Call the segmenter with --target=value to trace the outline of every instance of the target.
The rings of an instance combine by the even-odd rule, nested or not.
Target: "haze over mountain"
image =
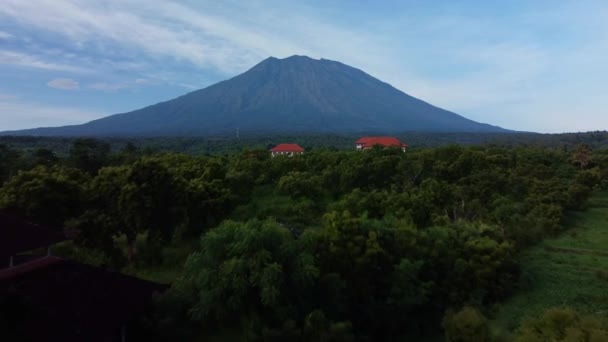
[[[316,133],[345,133],[364,132],[385,134],[408,131],[449,132],[509,132],[502,128],[473,121],[415,98],[357,69],[338,62],[324,59],[318,60],[303,56],[293,56],[283,59],[271,57],[261,62],[243,74],[171,100],[126,113],[113,115],[80,125],[51,128],[39,128],[1,133],[5,135],[79,136],[200,136],[233,133],[238,127],[243,134],[283,132]]]

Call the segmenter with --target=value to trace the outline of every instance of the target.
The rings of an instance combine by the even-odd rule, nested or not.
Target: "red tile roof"
[[[145,310],[151,304],[154,294],[164,291],[167,286],[138,279],[104,269],[65,260],[52,256],[47,256],[24,262],[10,268],[3,268],[0,263],[0,318],[11,318],[2,333],[3,337],[8,336],[8,340],[38,341],[47,340],[68,342],[83,341],[97,342],[114,341],[120,334],[120,328]],[[8,213],[0,211],[0,255],[3,259],[16,253],[47,246],[66,239],[61,232],[51,228],[32,224],[17,218]]]
[[[4,258],[10,256],[23,252],[52,245],[62,241],[68,240],[61,229],[44,226],[31,223],[12,215],[5,211],[0,210],[0,257]]]
[[[399,147],[403,147],[407,148],[407,145],[401,142],[395,137],[363,137],[356,141],[356,144],[361,144],[365,148],[370,148],[375,145],[379,145],[387,147],[395,146]]]
[[[37,269],[46,267],[55,263],[61,262],[63,260],[57,257],[49,255],[50,256],[39,257],[30,261],[8,268],[0,269],[0,281],[17,277],[22,274],[33,271]]]
[[[92,342],[113,341],[120,331],[121,326],[142,313],[151,303],[154,294],[163,292],[167,287],[162,285],[146,281],[103,269],[51,257],[55,262],[16,275],[7,279],[0,279],[0,298],[12,298],[9,304],[14,302],[16,307],[0,306],[0,317],[9,317],[21,313],[10,328],[8,334],[12,333],[24,341],[88,341]]]
[[[304,152],[303,148],[296,144],[280,144],[271,149],[271,152]]]

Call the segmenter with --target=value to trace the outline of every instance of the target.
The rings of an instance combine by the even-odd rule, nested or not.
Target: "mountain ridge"
[[[373,77],[361,70],[336,61],[296,55],[282,59],[270,57],[257,64],[242,74],[181,96],[136,110],[112,115],[80,125],[57,127],[38,128],[0,133],[4,135],[77,136],[199,136],[231,133],[238,128],[244,133],[265,133],[282,132],[305,133],[341,133],[374,132],[387,134],[404,131],[441,132],[511,132],[502,128],[474,121],[411,96],[387,83]]]

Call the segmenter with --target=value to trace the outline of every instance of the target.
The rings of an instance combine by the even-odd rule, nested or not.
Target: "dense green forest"
[[[287,135],[242,135],[238,138],[234,136],[186,137],[167,137],[163,138],[141,137],[106,137],[97,139],[107,144],[114,150],[119,150],[131,145],[148,152],[175,152],[198,155],[213,154],[234,154],[246,149],[266,149],[279,143],[292,142],[299,144],[308,151],[319,149],[353,150],[355,141],[365,134],[295,134]],[[595,132],[552,134],[524,133],[449,133],[405,132],[395,137],[408,144],[411,149],[446,146],[451,144],[466,145],[492,145],[505,147],[522,146],[532,146],[550,148],[558,148],[567,150],[577,146],[582,143],[594,149],[603,148],[608,148],[608,132],[604,131]],[[61,156],[67,156],[73,143],[77,138],[60,137],[0,136],[0,145],[6,145],[20,150],[33,152],[39,149],[49,149]]]
[[[57,145],[36,145],[39,138],[5,138],[0,146],[0,207],[66,231],[74,240],[56,247],[55,253],[93,264],[102,265],[173,285],[140,324],[147,340],[342,341],[397,341],[433,339],[444,332],[447,341],[488,341],[498,339],[488,328],[496,307],[519,291],[522,266],[520,256],[538,243],[563,232],[563,223],[571,213],[585,210],[590,196],[608,185],[608,151],[603,149],[606,132],[527,142],[513,140],[469,146],[454,145],[415,148],[405,153],[398,149],[347,150],[336,136],[336,145],[315,145],[316,137],[308,137],[310,150],[304,156],[271,158],[266,149],[242,148],[241,142],[212,149],[189,150],[186,140],[174,140],[162,148],[131,141],[112,142],[91,139],[57,140]],[[555,308],[513,330],[519,341],[564,341],[578,333],[576,341],[599,341],[608,336],[607,323],[589,313],[567,308]],[[256,147],[271,142],[260,137]]]

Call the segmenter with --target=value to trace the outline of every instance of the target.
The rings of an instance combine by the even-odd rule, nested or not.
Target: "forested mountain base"
[[[233,154],[197,156],[183,154],[143,152],[133,144],[112,153],[110,145],[94,140],[76,140],[64,157],[43,149],[30,153],[5,147],[1,149],[0,176],[4,184],[0,190],[0,206],[32,220],[67,229],[74,243],[57,247],[57,253],[172,283],[172,287],[142,324],[146,340],[205,340],[210,336],[231,336],[225,340],[269,341],[399,341],[433,337],[444,330],[450,341],[489,340],[488,321],[497,305],[511,297],[528,275],[521,263],[530,247],[563,232],[563,223],[570,213],[586,209],[588,198],[608,181],[608,152],[583,145],[553,148],[514,146],[452,146],[408,150],[378,148],[367,151],[314,150],[297,157],[270,157],[268,150],[247,150]]]
[[[108,137],[96,139],[110,146],[113,151],[118,151],[129,146],[151,153],[168,152],[202,155],[209,154],[215,155],[240,153],[245,149],[267,149],[279,143],[290,142],[297,143],[308,151],[321,149],[338,150],[353,150],[355,141],[365,135],[378,135],[373,132],[357,134],[301,134],[279,135],[254,135],[241,132],[240,137],[232,136],[186,137],[130,138],[116,138]],[[608,132],[603,131],[596,132],[553,134],[521,133],[446,133],[406,132],[396,135],[400,140],[407,143],[410,149],[414,149],[445,146],[452,144],[465,145],[492,145],[506,147],[520,146],[552,148],[571,150],[582,144],[594,149],[608,148]],[[35,152],[40,149],[50,150],[63,157],[67,156],[73,143],[82,139],[72,137],[0,136],[0,144],[31,153]]]

